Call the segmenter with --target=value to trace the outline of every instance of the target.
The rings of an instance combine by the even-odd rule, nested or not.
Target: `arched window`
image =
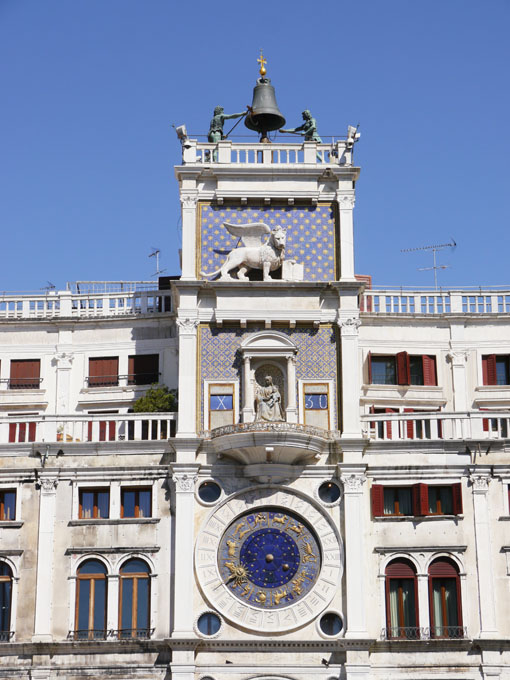
[[[429,570],[429,584],[431,638],[459,638],[463,637],[460,584],[458,568],[454,562],[447,558],[440,558],[431,563]]]
[[[129,559],[122,567],[120,571],[119,614],[119,637],[126,638],[132,637],[143,638],[150,638],[150,570],[147,564],[140,559]]]
[[[12,572],[9,566],[4,562],[0,562],[0,641],[8,641],[10,637],[11,610],[12,596],[12,583],[13,581]]]
[[[106,634],[107,583],[105,566],[99,560],[91,559],[80,565],[77,574],[76,610],[75,619],[75,639],[104,639]]]
[[[419,639],[417,584],[416,572],[411,562],[404,559],[398,559],[391,562],[386,569],[386,603],[387,637],[393,638]]]

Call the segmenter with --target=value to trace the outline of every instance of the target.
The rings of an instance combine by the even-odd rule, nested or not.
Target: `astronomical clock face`
[[[330,518],[318,505],[289,490],[278,487],[260,487],[237,494],[218,505],[205,522],[197,538],[195,550],[195,568],[198,582],[206,601],[232,623],[247,630],[267,633],[289,631],[304,626],[322,613],[331,602],[340,585],[343,555],[341,541],[337,530]]]
[[[265,507],[240,515],[228,527],[221,539],[218,552],[218,567],[222,580],[237,598],[257,608],[266,609],[281,609],[302,599],[311,591],[317,580],[321,563],[320,548],[314,532],[308,524],[294,513],[281,511],[277,508]]]

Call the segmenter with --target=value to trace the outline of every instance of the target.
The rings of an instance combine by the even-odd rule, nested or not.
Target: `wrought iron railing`
[[[14,378],[0,379],[0,383],[6,385],[8,390],[33,389],[40,389],[40,386],[44,378],[33,377],[28,378]]]
[[[7,642],[11,641],[14,636],[15,632],[16,631],[0,631],[0,642]]]
[[[69,631],[67,639],[77,641],[114,640],[148,640],[153,637],[155,628],[137,628],[135,629],[82,629]]]
[[[431,640],[438,639],[442,640],[455,639],[455,640],[467,638],[467,628],[463,626],[435,626],[433,627],[395,627],[383,628],[381,632],[381,639],[395,641],[418,640]]]

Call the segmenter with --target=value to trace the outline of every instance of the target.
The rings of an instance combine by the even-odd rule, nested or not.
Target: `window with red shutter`
[[[381,485],[373,484],[371,490],[372,512],[373,517],[378,517],[384,515],[384,487]]]
[[[436,356],[423,355],[422,359],[423,363],[423,384],[430,386],[437,386],[436,360]]]
[[[453,511],[455,515],[463,514],[462,491],[462,483],[457,483],[452,485],[453,497]]]
[[[413,485],[413,514],[416,516],[421,516],[428,515],[428,509],[429,505],[428,500],[428,485],[421,483]]]
[[[415,421],[413,420],[408,420],[410,421],[406,421],[406,435],[408,439],[413,439],[414,437],[414,425]],[[410,408],[404,408],[404,412],[414,413],[414,409]]]
[[[128,361],[128,384],[133,385],[148,385],[159,382],[159,354],[152,354],[150,355],[139,355],[129,356]]]
[[[397,363],[397,383],[400,385],[410,385],[410,361],[408,353],[406,351],[397,353],[396,357]]]
[[[497,355],[493,354],[482,357],[482,362],[483,384],[486,385],[497,385],[497,375],[496,360],[496,356]]]
[[[35,360],[11,360],[10,371],[9,389],[39,389],[40,385],[40,359]]]
[[[114,386],[118,385],[118,357],[103,357],[99,358],[89,358],[89,368],[88,387]]]

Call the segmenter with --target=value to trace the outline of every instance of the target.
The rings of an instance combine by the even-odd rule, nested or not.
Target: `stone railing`
[[[401,314],[420,315],[443,314],[510,314],[510,290],[507,288],[499,290],[494,289],[458,290],[442,290],[434,291],[397,289],[399,290],[382,290],[372,289],[364,291],[360,303],[360,310],[365,313],[382,314]]]
[[[175,436],[177,421],[177,413],[140,413],[138,414],[84,415],[45,415],[18,417],[0,417],[0,444],[17,443],[60,443],[65,444],[93,442],[163,440]]]
[[[239,143],[226,140],[216,143],[204,143],[190,138],[183,147],[183,163],[187,165],[196,163],[207,164],[229,164],[244,165],[251,164],[290,165],[317,165],[330,164],[347,166],[352,165],[352,151],[347,146],[345,141],[338,141],[328,144],[313,142],[283,143],[262,144],[257,142],[249,143]]]
[[[51,292],[41,295],[16,295],[6,294],[0,295],[0,319],[38,319],[71,318],[106,317],[141,314],[155,314],[172,312],[171,291],[164,291],[147,291],[92,293],[79,294],[68,291]]]
[[[264,432],[277,433],[297,433],[329,440],[336,440],[340,435],[339,431],[332,430],[327,430],[317,427],[310,426],[297,423],[256,421],[257,422],[242,423],[224,426],[202,433],[204,437],[213,439],[221,436],[243,433],[260,433]]]
[[[369,439],[377,441],[387,440],[391,442],[409,440],[479,440],[508,439],[510,430],[510,411],[485,411],[481,412],[452,412],[373,414],[361,416],[363,431]]]

